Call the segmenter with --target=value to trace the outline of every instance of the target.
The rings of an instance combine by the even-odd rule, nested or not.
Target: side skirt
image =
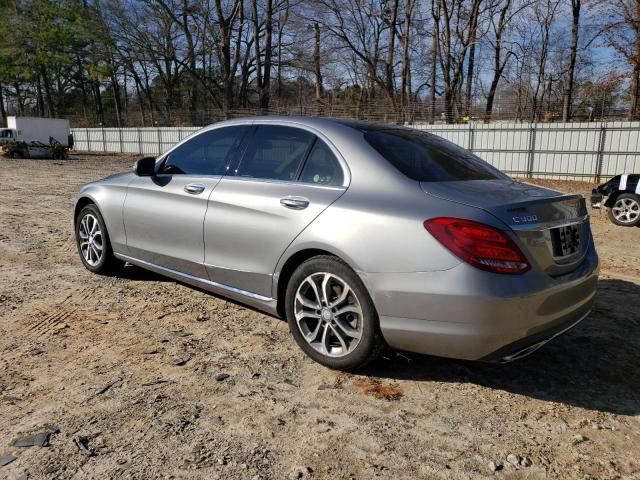
[[[142,260],[118,253],[114,252],[114,256],[119,259],[137,266],[171,278],[198,287],[215,294],[235,300],[241,303],[246,304],[263,311],[271,315],[278,316],[277,309],[277,301],[271,298],[223,284],[215,282],[171,269]]]

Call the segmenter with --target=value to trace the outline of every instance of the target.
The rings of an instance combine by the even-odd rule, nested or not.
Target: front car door
[[[234,154],[249,126],[228,126],[205,131],[189,138],[164,155],[157,165],[158,173],[151,177],[137,177],[129,184],[124,206],[124,221],[129,255],[136,259],[201,278],[208,278],[203,264],[204,256],[203,225],[209,196],[227,170],[229,163],[236,160]]]
[[[255,125],[253,134],[247,142],[245,153],[234,171],[222,179],[210,197],[204,226],[205,246],[205,263],[211,280],[267,299],[271,297],[273,272],[281,255],[298,234],[324,210],[344,193],[348,179],[347,170],[330,145],[310,131],[295,127],[270,124]]]

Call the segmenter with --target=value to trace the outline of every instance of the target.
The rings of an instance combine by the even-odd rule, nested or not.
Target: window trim
[[[339,188],[346,189],[345,182],[344,169],[340,161],[333,151],[329,144],[316,136],[313,143],[309,149],[296,177],[296,182],[303,185],[310,185],[322,187]],[[338,163],[342,171],[343,175],[343,180],[342,185],[323,185],[312,182],[304,182],[300,180],[303,172],[308,162],[310,156],[315,146],[318,141],[323,142],[325,146],[329,149],[334,158]]]
[[[244,140],[243,150],[231,174],[225,177],[229,179],[240,179],[246,181],[267,182],[271,183],[294,184],[317,187],[318,188],[343,190],[347,189],[351,180],[351,174],[346,162],[335,146],[320,132],[313,128],[292,122],[264,121],[252,123],[253,128]],[[288,127],[306,131],[314,136],[308,147],[293,179],[287,180],[239,176],[238,171],[241,164],[258,127],[263,126],[273,126],[271,125]],[[300,181],[300,177],[314,147],[318,141],[322,141],[331,152],[338,163],[343,175],[343,180],[341,185],[322,185],[311,182],[306,182]]]
[[[173,146],[167,151],[159,156],[156,161],[156,175],[169,175],[190,176],[214,178],[227,176],[232,162],[232,151],[242,152],[244,155],[244,147],[246,150],[247,139],[248,135],[253,132],[253,125],[248,123],[233,123],[235,124],[221,125],[210,128],[205,128],[192,133]],[[175,173],[163,172],[166,163],[172,153],[184,144],[202,135],[208,134],[214,131],[233,127],[247,127],[245,132],[240,137],[237,147],[227,152],[226,164],[222,173],[214,175],[212,174]]]
[[[323,133],[314,127],[303,124],[290,119],[285,120],[275,117],[272,119],[261,119],[257,120],[253,119],[231,120],[210,125],[203,128],[189,135],[173,146],[167,151],[158,156],[156,163],[156,171],[166,158],[171,152],[184,143],[199,134],[223,128],[235,126],[244,126],[249,127],[247,133],[243,138],[238,148],[238,157],[243,156],[257,126],[264,125],[272,125],[287,126],[300,129],[312,133],[326,144],[335,156],[343,171],[343,183],[339,186],[333,186],[319,185],[314,183],[283,181],[263,179],[258,179],[250,177],[240,177],[236,176],[234,167],[237,168],[237,162],[229,162],[226,171],[221,177],[228,179],[241,179],[245,181],[277,182],[290,184],[294,183],[311,186],[318,188],[338,190],[344,190],[348,188],[351,182],[351,171],[348,164],[342,154],[329,138]]]
[[[254,123],[251,133],[251,137],[246,140],[241,156],[239,154],[239,159],[236,164],[231,176],[235,178],[244,178],[256,181],[273,181],[287,183],[302,183],[298,181],[302,166],[305,164],[313,146],[317,139],[317,135],[313,132],[309,130],[300,128],[296,126],[284,125],[277,123]],[[302,130],[312,135],[312,138],[303,155],[302,159],[298,165],[296,171],[292,180],[285,180],[270,178],[264,178],[249,176],[241,176],[237,174],[244,160],[250,145],[254,138],[258,129],[262,126],[277,126]]]

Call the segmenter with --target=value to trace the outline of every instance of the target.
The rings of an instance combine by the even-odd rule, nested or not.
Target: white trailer
[[[64,148],[71,148],[70,133],[71,133],[69,120],[65,119],[44,118],[34,117],[21,117],[11,116],[7,118],[7,128],[0,129],[0,144],[23,142],[29,144],[33,142],[38,142],[47,145],[50,143],[49,139],[52,138],[61,144]]]

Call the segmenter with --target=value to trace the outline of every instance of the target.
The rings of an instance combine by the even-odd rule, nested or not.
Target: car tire
[[[372,301],[363,283],[356,273],[345,263],[336,257],[330,256],[316,256],[302,263],[293,273],[288,283],[285,298],[285,311],[290,330],[294,338],[303,351],[315,361],[330,368],[349,371],[362,368],[377,358],[386,347],[380,330],[378,316]]]
[[[105,223],[101,214],[96,205],[90,204],[82,208],[76,218],[75,225],[75,234],[77,249],[82,262],[86,269],[94,273],[102,274],[111,273],[117,269],[123,263],[114,257]]]
[[[616,197],[612,205],[608,210],[608,216],[611,222],[617,225],[631,227],[640,225],[640,196],[632,193],[622,193]]]

